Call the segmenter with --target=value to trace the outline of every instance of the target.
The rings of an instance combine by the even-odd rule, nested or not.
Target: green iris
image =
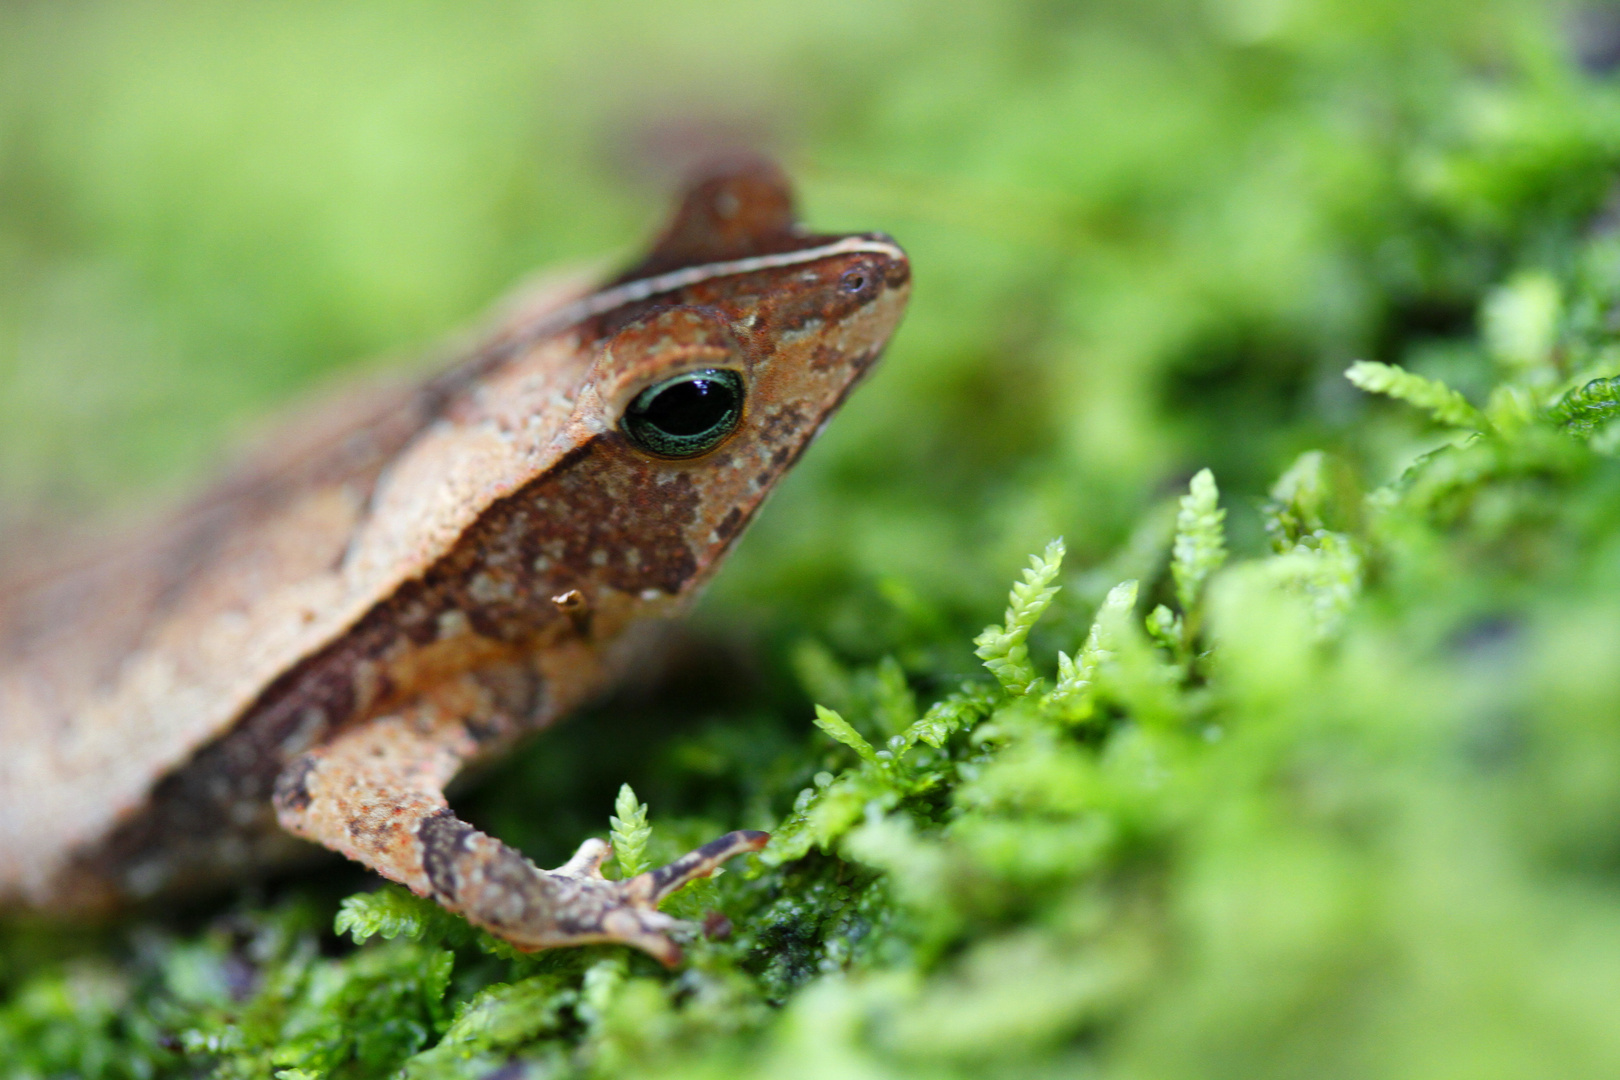
[[[743,412],[744,386],[740,373],[725,369],[706,369],[681,374],[648,387],[633,400],[622,419],[621,427],[629,439],[644,450],[663,457],[684,458],[700,455],[714,448],[737,427]]]

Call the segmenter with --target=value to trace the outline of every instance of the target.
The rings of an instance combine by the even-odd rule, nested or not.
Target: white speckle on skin
[[[792,345],[818,334],[822,328],[823,322],[820,318],[811,318],[803,326],[795,330],[782,332],[778,337],[778,345]]]
[[[468,594],[481,605],[511,600],[514,594],[511,581],[507,578],[480,572],[471,579],[468,586]]]
[[[633,570],[639,568],[641,561],[641,554],[637,548],[627,548],[624,554],[626,565]]]
[[[640,595],[640,599],[645,602],[652,602],[661,598],[664,594],[659,590],[655,588],[648,588],[641,591]]]
[[[446,640],[467,635],[470,631],[471,625],[467,615],[459,609],[450,609],[439,614],[437,621],[437,635],[439,640]]]
[[[593,566],[600,567],[605,566],[609,560],[609,554],[605,549],[597,548],[592,551],[590,557],[590,561]]]
[[[161,890],[167,882],[170,875],[166,862],[160,859],[153,859],[138,864],[130,869],[125,876],[126,889],[132,897],[141,898],[152,896]]]
[[[327,715],[323,709],[311,706],[304,709],[299,715],[298,725],[281,743],[281,751],[285,758],[289,759],[306,750],[313,744],[317,735],[323,731],[327,723]]]

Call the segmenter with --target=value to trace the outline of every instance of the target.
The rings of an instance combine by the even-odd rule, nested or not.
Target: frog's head
[[[789,187],[775,166],[751,159],[712,173],[692,186],[659,243],[642,262],[600,293],[603,310],[581,327],[597,355],[579,395],[571,427],[582,452],[579,466],[601,493],[593,549],[608,552],[594,583],[648,600],[681,595],[706,578],[784,472],[792,465],[879,356],[901,318],[909,293],[910,269],[904,250],[884,234],[811,235],[795,223]]]

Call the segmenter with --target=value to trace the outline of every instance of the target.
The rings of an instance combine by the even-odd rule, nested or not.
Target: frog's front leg
[[[761,848],[769,837],[760,831],[731,832],[667,865],[623,881],[607,881],[599,871],[611,848],[599,838],[586,841],[564,867],[545,872],[512,848],[462,822],[449,809],[442,788],[478,749],[478,742],[453,699],[420,701],[350,730],[294,760],[278,778],[274,799],[279,821],[290,832],[325,845],[428,897],[525,950],[599,942],[618,942],[638,947],[670,966],[680,961],[681,951],[668,934],[679,922],[657,910],[657,903],[688,882],[708,875],[732,856]]]

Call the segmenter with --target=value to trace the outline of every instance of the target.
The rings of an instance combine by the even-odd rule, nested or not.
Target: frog
[[[288,420],[170,519],[0,573],[0,907],[87,917],[223,888],[330,848],[524,950],[619,942],[676,965],[685,925],[658,908],[673,891],[769,841],[761,830],[734,830],[661,867],[623,879],[604,876],[610,845],[594,837],[552,871],[457,817],[444,791],[454,779],[498,759],[638,669],[650,638],[692,602],[769,495],[883,353],[909,301],[907,253],[885,233],[819,234],[800,224],[787,175],[770,159],[744,154],[716,162],[693,177],[645,255],[601,284],[549,283],[525,289],[431,375],[350,387]]]

